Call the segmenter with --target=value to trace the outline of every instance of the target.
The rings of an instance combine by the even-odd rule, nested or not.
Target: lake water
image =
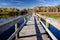
[[[54,34],[57,39],[58,37],[58,40],[60,40],[60,30],[59,30],[52,25],[50,24],[49,30]],[[46,26],[46,22],[44,21],[43,22]]]
[[[5,40],[11,36],[11,35],[15,30],[15,26],[13,24],[13,27],[12,27],[0,34],[0,40]],[[11,18],[0,18],[0,23],[2,23],[12,19],[14,19],[14,17],[9,17]],[[24,18],[23,18],[19,21],[18,26],[20,26],[23,22],[24,24]],[[26,23],[28,21],[28,17],[26,15],[26,21],[27,19]]]

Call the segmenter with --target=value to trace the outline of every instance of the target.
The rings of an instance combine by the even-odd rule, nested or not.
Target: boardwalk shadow
[[[31,25],[35,25],[36,34],[29,35],[23,36],[18,37],[21,38],[25,38],[32,37],[36,36],[37,38],[37,40],[43,40],[41,35],[46,33],[41,33],[38,27],[38,26],[35,16],[34,18],[34,23],[36,24],[28,24]]]
[[[22,38],[33,37],[37,35],[35,34],[31,35],[21,36],[19,37]]]
[[[38,27],[37,22],[35,16],[34,18],[35,26],[36,32],[37,40],[43,40],[41,34],[41,33]]]

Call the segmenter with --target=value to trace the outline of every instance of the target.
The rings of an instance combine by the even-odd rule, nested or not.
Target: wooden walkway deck
[[[19,34],[20,38],[17,40],[50,40],[47,35],[45,30],[44,30],[42,26],[39,22],[35,16],[34,14],[27,23],[26,26],[24,26],[22,30],[21,30]]]
[[[22,17],[19,16],[19,17],[16,17],[16,18],[10,20],[0,24],[0,34],[2,34],[0,37],[1,40],[5,40],[5,38],[8,40],[13,40],[15,36],[15,40],[59,40],[60,38],[58,35],[55,35],[56,32],[57,32],[57,34],[59,34],[59,31],[60,31],[60,21],[58,21],[48,17],[39,14],[41,14],[33,13],[33,15],[32,14],[23,15]],[[9,38],[6,38],[7,36],[5,36],[6,33],[10,35],[9,33],[11,32],[9,30],[12,30],[10,28],[13,28],[13,30],[15,30],[15,32],[13,32],[11,36],[9,36]],[[22,18],[25,19],[23,20],[24,22],[20,25],[20,27],[18,25],[19,25],[18,22],[20,22],[22,20]],[[50,30],[51,29],[50,27],[54,28],[54,30]],[[27,19],[31,19],[26,23]],[[9,32],[7,32],[5,33],[5,31],[9,31]],[[43,20],[45,21],[45,24],[44,23]],[[37,19],[39,19],[39,21]],[[18,36],[20,37],[18,38]],[[41,22],[39,23],[39,22]],[[42,25],[44,25],[42,26]],[[53,25],[51,26],[51,25]],[[43,28],[43,27],[45,27]],[[14,29],[14,28],[16,28]],[[45,30],[47,30],[45,31]],[[56,30],[56,32],[55,31]],[[19,32],[19,31],[21,31]],[[47,33],[49,33],[47,34]],[[31,16],[32,16],[32,17]],[[26,17],[27,17],[27,18]],[[26,25],[25,24],[26,24]],[[9,26],[10,25],[10,26]],[[24,25],[25,25],[25,26]],[[53,26],[53,27],[52,26]],[[55,32],[55,33],[54,33]],[[3,34],[4,33],[4,34]],[[18,34],[19,33],[19,34]],[[49,35],[49,36],[48,36]],[[1,36],[2,36],[2,37]]]

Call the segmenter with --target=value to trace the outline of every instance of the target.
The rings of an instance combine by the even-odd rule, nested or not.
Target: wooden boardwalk
[[[45,30],[44,30],[42,26],[39,22],[35,16],[34,14],[27,23],[20,32],[19,34],[20,38],[17,40],[50,40],[47,35]]]
[[[55,32],[55,33],[57,32],[58,35],[60,30],[60,25],[59,24],[60,24],[60,21],[54,20],[54,19],[45,16],[43,16],[39,14],[35,14],[34,12],[33,15],[32,14],[28,14],[21,17],[20,16],[0,24],[0,34],[2,34],[2,35],[0,36],[1,40],[5,40],[5,39],[3,39],[3,37],[5,38],[5,37],[8,37],[4,35],[7,33],[8,34],[10,33],[10,31],[9,32],[7,32],[5,34],[2,34],[3,33],[7,30],[9,30],[9,29],[11,30],[10,28],[13,27],[13,25],[16,25],[14,26],[13,30],[15,30],[15,32],[14,33],[13,32],[11,36],[9,36],[9,38],[6,38],[7,40],[13,40],[15,36],[15,40],[59,40],[60,38],[60,37],[54,34],[53,32]],[[17,23],[21,21],[23,17],[24,20],[23,21],[25,22],[23,24],[22,23],[20,27],[18,27],[19,24]],[[55,32],[55,30],[52,30],[53,31],[49,30],[50,27],[54,26],[56,28],[57,31]],[[26,16],[28,19],[31,19],[26,23],[27,19],[26,19]],[[45,24],[44,24],[43,20],[45,21]],[[19,35],[19,38],[18,38]],[[38,20],[38,19],[40,19]],[[11,25],[9,26],[9,25]],[[42,26],[42,25],[44,25]],[[51,25],[53,25],[51,26]],[[45,27],[43,28],[43,27]],[[19,31],[21,31],[19,32]],[[49,33],[47,34],[47,33]],[[31,17],[32,16],[32,17]],[[31,18],[30,18],[31,17]],[[26,24],[26,25],[25,24]],[[24,25],[25,25],[25,26]],[[14,29],[15,28],[15,29]],[[18,34],[19,33],[19,34]],[[3,36],[2,36],[3,35]],[[2,36],[2,37],[1,37]]]

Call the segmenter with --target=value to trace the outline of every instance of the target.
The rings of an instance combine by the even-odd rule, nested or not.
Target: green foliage
[[[24,15],[28,12],[26,11],[22,11],[20,12],[22,16],[23,15]]]
[[[60,20],[60,16],[53,16],[45,15],[51,18],[57,19]]]
[[[2,11],[0,8],[0,14],[5,14],[3,15],[7,14],[11,16],[16,16],[23,15],[27,13],[27,10],[25,9],[21,11],[18,9],[12,9],[8,10],[7,8],[2,8]]]

